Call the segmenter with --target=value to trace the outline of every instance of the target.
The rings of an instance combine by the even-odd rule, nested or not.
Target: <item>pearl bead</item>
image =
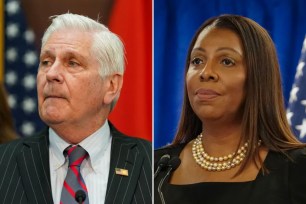
[[[192,148],[192,155],[195,161],[199,166],[208,171],[224,171],[233,168],[238,165],[242,162],[246,155],[248,144],[247,142],[236,151],[238,152],[234,152],[225,156],[219,157],[214,157],[207,154],[202,144],[202,134],[200,134],[194,141]],[[258,145],[262,144],[259,140]]]
[[[200,167],[208,171],[224,171],[233,168],[238,165],[242,162],[246,155],[248,144],[247,142],[238,149],[237,151],[227,155],[219,157],[214,157],[207,154],[202,144],[202,134],[200,134],[194,141],[192,148],[192,154],[195,161]],[[257,145],[261,145],[261,141],[259,141]]]

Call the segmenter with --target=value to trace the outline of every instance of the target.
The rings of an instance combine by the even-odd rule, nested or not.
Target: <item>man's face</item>
[[[96,58],[92,53],[92,34],[88,32],[84,32],[69,30],[60,30],[52,34],[42,48],[41,52],[39,69],[37,76],[38,106],[41,119],[51,127],[60,124],[81,125],[98,123],[96,122],[101,120],[101,114],[103,110],[104,102],[103,102],[107,89],[105,82],[98,73],[99,64]]]

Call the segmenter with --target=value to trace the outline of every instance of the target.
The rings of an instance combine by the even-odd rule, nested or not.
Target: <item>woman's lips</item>
[[[217,92],[211,89],[201,89],[203,88],[199,89],[196,91],[196,95],[199,99],[204,101],[206,100],[210,100],[214,99],[219,96],[221,95]]]

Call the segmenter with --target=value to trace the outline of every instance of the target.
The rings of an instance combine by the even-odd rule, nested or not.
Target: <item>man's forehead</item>
[[[63,53],[71,55],[75,55],[79,54],[84,55],[89,55],[92,49],[90,41],[77,41],[66,39],[61,39],[59,40],[55,39],[55,40],[50,38],[42,48],[41,51],[41,55],[59,54]]]
[[[45,43],[45,45],[50,44],[67,44],[67,46],[82,46],[80,47],[91,45],[93,41],[93,33],[84,31],[73,30],[71,31],[66,29],[62,29],[54,32],[48,37]]]

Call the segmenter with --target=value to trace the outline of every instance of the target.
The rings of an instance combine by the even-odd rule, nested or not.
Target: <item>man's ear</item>
[[[104,104],[108,104],[107,105],[111,104],[113,100],[117,97],[119,97],[120,92],[122,87],[123,81],[123,76],[120,74],[116,73],[111,75],[106,78],[105,83],[107,83],[107,88],[106,92],[104,96]]]

